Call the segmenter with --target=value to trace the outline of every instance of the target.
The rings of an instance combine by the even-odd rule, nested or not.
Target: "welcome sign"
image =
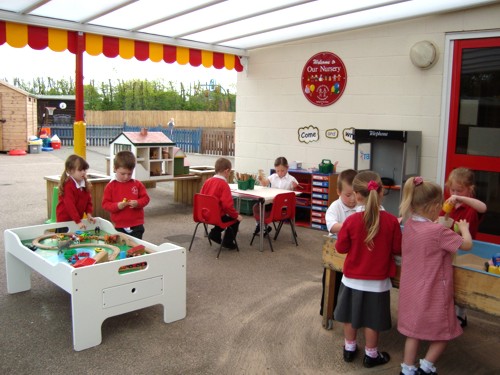
[[[338,100],[342,95],[346,86],[347,80],[347,72],[344,64],[338,56],[330,52],[320,52],[309,59],[303,68],[301,80],[302,91],[307,100],[313,104],[319,106],[329,106]]]

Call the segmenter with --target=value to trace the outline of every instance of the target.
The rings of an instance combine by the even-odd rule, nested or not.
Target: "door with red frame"
[[[482,220],[476,239],[499,244],[500,240],[500,38],[456,40],[454,43],[449,132],[447,153],[446,176],[456,167],[467,167],[475,172],[476,197],[487,204],[488,209]]]

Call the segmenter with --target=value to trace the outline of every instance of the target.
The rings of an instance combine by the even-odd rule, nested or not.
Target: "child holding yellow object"
[[[466,220],[469,224],[469,230],[473,239],[475,239],[479,228],[479,225],[487,208],[486,204],[474,197],[475,193],[475,180],[473,171],[467,168],[460,167],[451,171],[445,186],[450,194],[449,198],[445,201],[441,215],[449,216],[454,222],[452,225],[453,230],[454,224],[461,220]],[[467,327],[467,322],[466,309],[456,305],[456,315],[462,327]]]
[[[109,182],[104,191],[102,203],[102,207],[111,214],[111,220],[117,231],[128,234],[141,240],[145,231],[144,224],[144,208],[150,201],[146,188],[140,181],[132,178],[133,171],[136,165],[136,159],[134,154],[129,151],[121,151],[116,154],[113,162],[114,164],[115,179]]]

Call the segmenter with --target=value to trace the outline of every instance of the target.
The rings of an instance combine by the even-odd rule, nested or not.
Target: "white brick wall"
[[[443,113],[447,110],[440,107],[445,93],[443,85],[446,58],[445,53],[446,34],[466,31],[489,30],[498,30],[500,36],[500,4],[482,8],[426,17],[320,37],[257,50],[250,53],[248,71],[238,74],[236,126],[236,146],[235,169],[244,172],[255,172],[260,168],[268,171],[276,157],[285,156],[289,161],[300,160],[305,168],[315,167],[324,159],[339,160],[339,170],[354,167],[354,146],[342,140],[342,129],[351,127],[370,129],[407,130],[422,130],[422,148],[421,173],[425,178],[438,179],[439,146],[446,144],[447,139],[439,139]],[[348,75],[347,85],[342,97],[335,103],[327,107],[319,107],[310,103],[301,93],[301,75],[303,67],[310,57],[321,51],[332,51],[344,61]],[[409,52],[412,45],[420,40],[429,40],[438,46],[439,59],[436,65],[428,70],[421,70],[413,66],[409,58]],[[311,125],[320,128],[320,140],[309,144],[299,143],[297,132],[299,127]],[[338,139],[327,139],[323,132],[333,128],[339,129],[340,134]]]

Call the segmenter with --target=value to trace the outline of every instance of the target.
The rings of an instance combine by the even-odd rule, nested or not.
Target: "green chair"
[[[57,222],[56,221],[56,209],[58,201],[58,188],[57,186],[53,188],[52,202],[51,211],[51,216],[47,221],[46,219],[45,224],[49,224]]]

